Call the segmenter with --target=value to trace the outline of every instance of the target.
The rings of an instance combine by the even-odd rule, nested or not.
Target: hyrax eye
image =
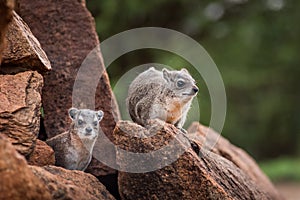
[[[83,124],[83,120],[78,120],[78,124],[81,125]]]
[[[98,124],[97,120],[96,122],[95,120],[93,123],[94,126],[97,126]]]
[[[183,80],[178,80],[176,84],[177,84],[177,87],[181,88],[182,87],[186,84],[185,83]]]

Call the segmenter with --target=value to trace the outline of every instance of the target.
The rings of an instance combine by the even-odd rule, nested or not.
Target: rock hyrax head
[[[195,83],[195,81],[189,73],[185,68],[184,68],[179,71],[170,71],[166,69],[164,69],[162,70],[163,74],[163,78],[165,79],[168,84],[168,86],[174,93],[176,97],[181,97],[179,98],[189,100],[191,99],[196,95],[199,89],[198,88]]]
[[[103,111],[99,110],[99,111],[90,110],[88,109],[84,109],[70,108],[69,111],[69,115],[73,122],[74,126],[74,128],[81,139],[88,138],[95,139],[98,135],[99,127],[99,123],[102,119],[104,115]]]

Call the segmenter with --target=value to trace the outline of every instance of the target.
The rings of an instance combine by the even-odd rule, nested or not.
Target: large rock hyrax
[[[178,128],[182,129],[193,98],[195,97],[198,91],[198,87],[195,85],[195,81],[186,69],[182,69],[179,71],[170,71],[166,69],[159,71],[152,67],[137,76],[133,81],[129,87],[128,95],[126,103],[131,117],[133,121],[143,126],[147,126],[147,121],[151,119],[159,119],[174,125]]]

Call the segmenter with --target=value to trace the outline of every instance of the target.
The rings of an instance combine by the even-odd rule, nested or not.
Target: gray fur
[[[48,145],[52,147],[55,152],[56,164],[58,166],[73,170],[80,170],[84,171],[87,167],[91,161],[93,148],[98,136],[99,132],[99,123],[102,119],[104,114],[102,110],[96,111],[87,109],[83,109],[71,108],[69,111],[69,115],[72,121],[69,131],[58,135],[46,141]]]
[[[130,85],[126,102],[129,113],[133,121],[143,126],[147,125],[147,120],[157,118],[172,124],[181,129],[184,123],[193,98],[197,93],[198,89],[193,78],[191,76],[185,68],[179,71],[170,71],[166,69],[159,71],[152,67],[137,76]],[[184,86],[181,86],[183,82]]]

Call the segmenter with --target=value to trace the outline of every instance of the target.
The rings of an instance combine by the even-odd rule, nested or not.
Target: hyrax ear
[[[185,73],[189,74],[188,70],[186,68],[182,68],[181,71],[181,72],[185,72]]]
[[[169,82],[171,79],[171,75],[170,71],[166,70],[168,69],[163,68],[162,70],[163,74],[163,78],[167,81]]]
[[[77,115],[79,111],[77,108],[71,108],[68,110],[69,116],[72,120],[75,120]]]
[[[96,114],[98,121],[101,121],[104,115],[104,112],[101,110],[97,111],[96,110]]]

